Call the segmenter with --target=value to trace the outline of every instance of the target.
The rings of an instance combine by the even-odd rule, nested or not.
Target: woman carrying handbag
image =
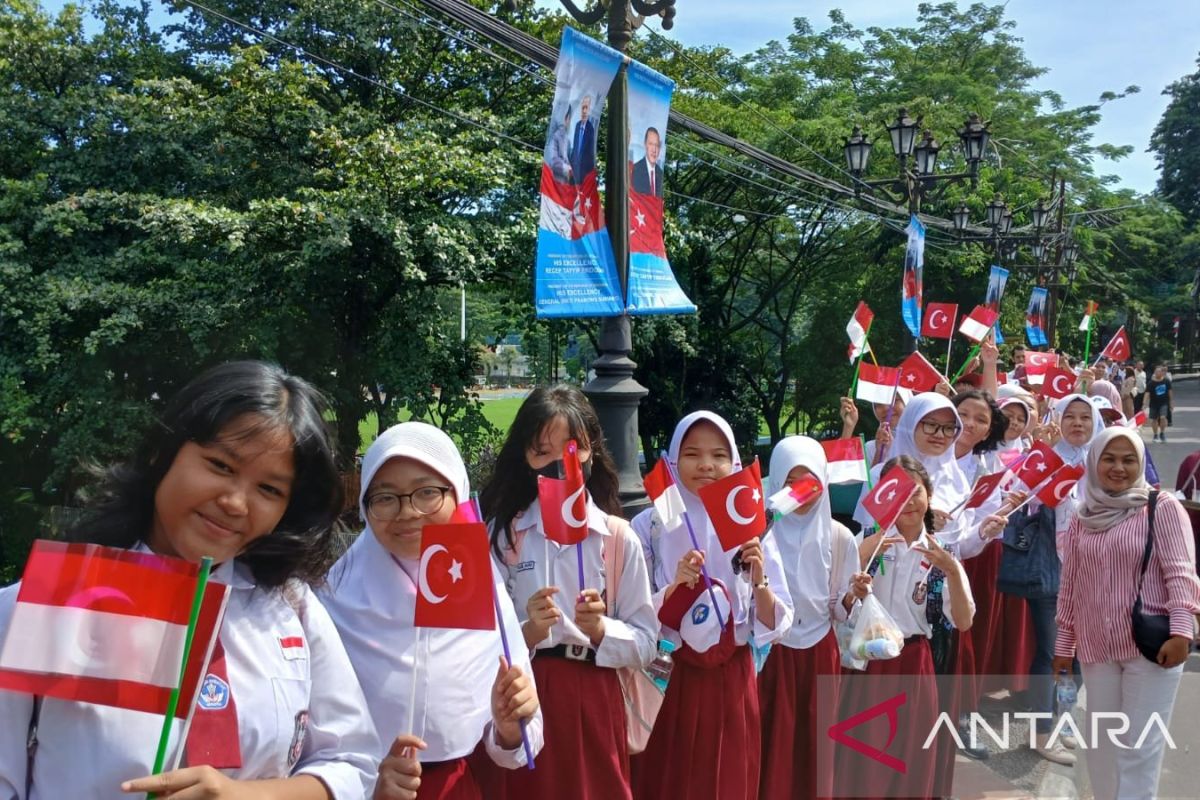
[[[1193,537],[1186,514],[1176,498],[1152,490],[1144,479],[1145,447],[1139,435],[1128,428],[1107,428],[1091,442],[1077,514],[1067,530],[1057,616],[1058,632],[1053,668],[1056,674],[1070,669],[1072,656],[1078,655],[1088,693],[1088,710],[1099,727],[1087,763],[1096,800],[1155,797],[1166,739],[1158,726],[1150,724],[1154,715],[1168,726],[1193,632],[1193,616],[1200,608],[1200,582],[1196,575]],[[1123,712],[1124,720],[1095,720],[1099,712]],[[1108,733],[1127,725],[1126,733],[1117,736],[1126,747],[1117,747]]]

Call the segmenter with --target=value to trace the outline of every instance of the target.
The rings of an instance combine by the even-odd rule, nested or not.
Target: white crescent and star
[[[873,498],[873,502],[877,504],[886,502],[882,496],[884,490],[892,486],[898,485],[899,481],[896,477],[886,481],[879,486],[875,492]],[[886,501],[891,501],[895,496],[895,492],[893,489],[887,496]]]
[[[932,329],[939,329],[943,327],[948,318],[944,311],[937,309],[932,312],[930,316],[930,324]]]
[[[736,508],[736,499],[739,493],[744,490],[748,490],[752,487],[743,484],[737,486],[727,495],[726,502],[726,513],[736,524],[744,526],[752,524],[755,518],[752,516],[747,517],[738,512]],[[757,489],[753,489],[752,498],[757,504],[760,496]]]
[[[561,515],[565,523],[572,528],[578,528],[583,527],[586,523],[586,515],[582,518],[577,518],[574,514],[574,508],[576,501],[580,498],[586,487],[581,485],[578,489],[566,498],[562,504]]]
[[[449,552],[443,545],[438,544],[426,548],[422,554],[420,561],[418,575],[418,590],[426,601],[432,604],[439,604],[446,599],[446,595],[438,595],[431,590],[428,580],[428,566],[433,556],[440,552]],[[459,572],[461,578],[461,565],[459,565]]]
[[[1061,502],[1074,485],[1075,481],[1070,479],[1062,480],[1055,488],[1053,493],[1057,502]]]
[[[1064,396],[1069,393],[1070,387],[1069,382],[1065,389],[1060,386],[1060,381],[1067,380],[1067,376],[1064,372],[1056,375],[1052,381],[1052,390],[1056,393],[1062,392]]]

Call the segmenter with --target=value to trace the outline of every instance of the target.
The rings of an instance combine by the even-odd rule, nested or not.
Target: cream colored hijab
[[[1085,472],[1083,479],[1083,496],[1079,504],[1076,514],[1084,528],[1094,532],[1106,531],[1139,512],[1148,502],[1150,488],[1145,478],[1145,448],[1141,437],[1131,429],[1119,426],[1105,429],[1094,438],[1087,456]],[[1111,443],[1118,438],[1125,438],[1132,444],[1138,456],[1137,478],[1131,487],[1115,494],[1110,493],[1101,486],[1098,478],[1100,458]]]

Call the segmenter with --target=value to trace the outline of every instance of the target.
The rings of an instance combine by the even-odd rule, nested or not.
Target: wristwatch
[[[769,578],[765,573],[762,580],[760,583],[754,584],[754,589],[769,588]]]

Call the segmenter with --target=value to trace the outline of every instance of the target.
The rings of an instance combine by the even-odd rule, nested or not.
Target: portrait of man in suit
[[[571,142],[571,164],[575,181],[581,183],[587,175],[595,169],[596,129],[594,120],[590,118],[590,110],[593,102],[590,95],[585,94],[580,100],[579,111],[579,118],[575,125]]]
[[[555,180],[564,183],[573,183],[573,178],[569,147],[568,128],[572,111],[571,105],[567,105],[564,117],[561,122],[555,122],[548,136],[544,151],[544,162],[551,170]]]
[[[663,194],[663,169],[658,163],[661,141],[660,135],[656,128],[650,126],[646,131],[644,137],[645,156],[634,164],[632,175],[632,188],[634,192],[655,196],[661,198]]]

